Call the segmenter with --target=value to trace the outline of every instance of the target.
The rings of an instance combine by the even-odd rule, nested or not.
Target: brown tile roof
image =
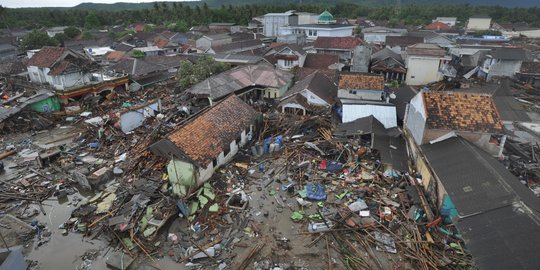
[[[30,66],[36,66],[42,68],[48,68],[52,66],[64,53],[68,51],[68,49],[61,47],[43,47],[41,50],[33,55],[28,62],[29,67]]]
[[[336,63],[339,63],[339,57],[338,55],[328,54],[307,54],[304,63],[304,67],[306,68],[321,69],[328,69],[329,66]]]
[[[423,95],[427,114],[426,127],[432,129],[438,129],[462,131],[480,132],[493,133],[502,131],[502,124],[494,102],[490,95],[469,93],[449,92],[424,92]]]
[[[439,46],[434,44],[432,44],[418,43],[407,47],[406,52],[409,55],[427,56],[436,57],[444,57],[446,53],[446,51]]]
[[[239,137],[242,131],[248,129],[250,125],[256,117],[256,111],[235,95],[232,95],[211,107],[197,116],[168,135],[168,139],[174,143],[187,157],[204,167],[207,165],[223,151],[228,148],[230,143]]]
[[[326,76],[330,81],[335,82],[336,80],[337,75],[337,71],[332,69],[317,69],[302,67],[304,68],[297,68],[295,71],[295,79],[297,80],[301,80],[308,76],[309,75],[315,72],[318,72]]]
[[[108,52],[104,55],[105,59],[109,60],[110,61],[118,61],[122,59],[126,54],[126,52],[120,51],[111,51],[109,52]]]
[[[361,40],[355,37],[318,37],[314,43],[314,48],[329,49],[353,49],[357,46],[362,44]]]
[[[524,74],[539,74],[540,72],[540,62],[523,62],[521,67],[520,72]]]
[[[339,80],[339,89],[358,90],[384,90],[384,75],[365,73],[341,73]]]
[[[162,48],[166,47],[169,43],[170,42],[166,39],[161,38],[157,38],[155,39],[154,40],[154,46],[157,46],[158,48]]]

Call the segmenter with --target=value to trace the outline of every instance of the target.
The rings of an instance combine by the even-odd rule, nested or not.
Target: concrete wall
[[[404,34],[400,33],[364,33],[364,41],[368,43],[384,43],[386,39],[386,36],[401,36]]]
[[[511,77],[515,75],[521,68],[522,61],[515,61],[506,60],[502,61],[498,61],[492,65],[489,69],[487,80],[491,80],[492,77],[497,76],[506,76]]]
[[[279,33],[279,29],[281,26],[290,25],[297,25],[298,23],[298,16],[283,16],[265,15],[263,21],[263,34],[266,36],[277,36]]]
[[[490,29],[491,23],[491,18],[470,18],[467,25],[467,29],[474,30],[486,30]]]
[[[29,75],[31,81],[37,83],[44,84],[48,84],[52,85],[55,89],[60,90],[89,83],[91,78],[91,74],[73,73],[65,74],[57,76],[48,75],[50,68],[41,68],[34,66],[27,67]]]
[[[427,117],[423,100],[423,95],[421,91],[414,97],[411,100],[406,113],[406,117],[404,123],[405,128],[413,139],[416,144],[420,145],[423,141],[425,126]]]
[[[406,66],[408,71],[406,77],[406,84],[411,85],[422,85],[438,81],[442,79],[442,76],[439,72],[440,59],[436,58],[423,57],[413,56],[408,56],[406,62]]]

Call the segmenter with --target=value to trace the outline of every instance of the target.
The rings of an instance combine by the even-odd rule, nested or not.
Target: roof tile
[[[254,120],[256,116],[256,111],[235,95],[231,96],[216,104],[200,114],[168,135],[168,139],[174,143],[187,157],[203,166],[207,165],[223,151],[228,148],[230,143],[234,140],[237,139],[242,131],[247,129]]]
[[[358,90],[384,90],[384,75],[365,73],[341,73],[339,80],[339,89]]]
[[[357,46],[362,44],[361,40],[355,37],[318,37],[314,43],[314,48],[329,49],[353,49]]]
[[[502,131],[502,124],[491,95],[469,93],[449,92],[424,92],[423,94],[427,115],[426,123],[428,128],[435,129],[492,133]]]

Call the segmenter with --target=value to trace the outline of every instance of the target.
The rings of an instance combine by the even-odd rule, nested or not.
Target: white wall
[[[439,72],[440,59],[436,58],[421,57],[415,56],[409,56],[406,61],[407,72],[406,79],[406,84],[411,85],[422,85],[441,80],[442,76]]]
[[[353,121],[359,118],[366,117],[372,115],[383,124],[386,129],[398,126],[397,125],[397,117],[396,110],[395,106],[390,106],[370,104],[343,104],[343,113],[342,122],[345,123]]]
[[[492,18],[470,18],[467,25],[467,29],[474,30],[486,30],[490,29],[491,19]]]
[[[266,36],[274,36],[278,35],[280,26],[284,26],[289,24],[289,16],[281,16],[265,15],[263,21],[263,34]]]
[[[401,36],[404,34],[398,33],[364,33],[364,38],[365,42],[370,43],[384,43],[386,39],[386,36]]]

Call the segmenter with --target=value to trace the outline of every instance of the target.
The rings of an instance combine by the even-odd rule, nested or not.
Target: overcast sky
[[[128,2],[136,3],[147,2],[154,2],[158,0],[88,0],[84,1],[74,0],[17,0],[0,0],[0,5],[10,8],[27,7],[72,7],[84,2],[105,3]],[[173,2],[184,1],[186,0],[159,0],[159,2],[166,1]]]

